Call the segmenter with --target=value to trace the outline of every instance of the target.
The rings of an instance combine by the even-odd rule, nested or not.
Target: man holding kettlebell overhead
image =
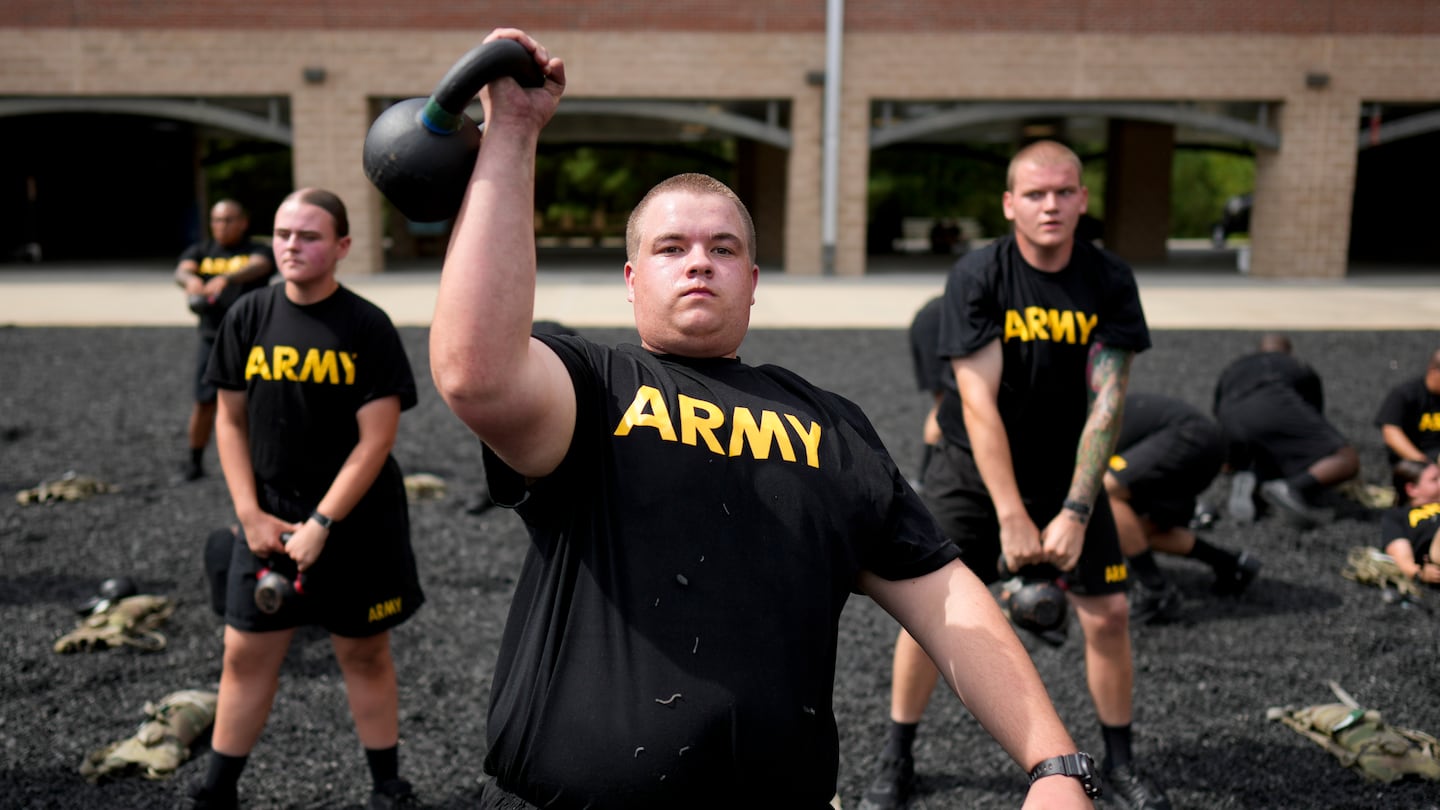
[[[536,272],[533,212],[536,143],[565,91],[565,64],[520,30],[499,29],[488,36],[522,42],[548,77],[542,87],[525,89],[507,77],[490,82],[481,93],[487,127],[445,261],[431,334],[432,374],[448,405],[480,439],[492,497],[524,519],[533,542],[518,581],[496,666],[489,713],[483,808],[828,808],[837,786],[838,740],[831,704],[840,613],[850,592],[866,592],[913,632],[983,724],[1031,778],[1027,807],[1090,807],[1088,777],[1060,778],[1079,757],[1020,642],[983,586],[964,566],[893,462],[867,419],[852,403],[776,366],[747,366],[739,357],[759,279],[752,219],[732,190],[706,175],[682,174],[656,185],[636,206],[627,225],[625,283],[641,345],[610,348],[576,336],[532,335]]]

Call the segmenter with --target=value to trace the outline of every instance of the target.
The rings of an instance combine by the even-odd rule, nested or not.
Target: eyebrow
[[[652,245],[658,245],[666,242],[675,241],[684,241],[687,237],[686,235],[678,232],[670,232],[657,235],[652,241]],[[715,241],[741,243],[742,241],[738,235],[729,232],[722,231],[713,233],[708,237],[710,241]]]

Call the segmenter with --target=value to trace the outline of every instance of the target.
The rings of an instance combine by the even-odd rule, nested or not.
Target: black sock
[[[1307,471],[1288,478],[1287,483],[1306,501],[1313,504],[1317,495],[1323,487],[1314,476]]]
[[[1225,569],[1233,569],[1238,561],[1238,555],[1227,550],[1219,548],[1202,539],[1197,538],[1193,547],[1187,556],[1208,565],[1217,571]]]
[[[384,749],[365,749],[365,754],[375,787],[377,788],[384,783],[398,778],[398,746],[394,746]]]
[[[1128,558],[1128,562],[1138,577],[1141,583],[1152,590],[1163,590],[1168,583],[1164,575],[1159,568],[1153,552],[1147,550],[1139,554]]]
[[[889,736],[884,751],[885,755],[891,757],[911,757],[913,744],[919,723],[900,723],[891,721]]]
[[[197,468],[202,465],[205,448],[201,447],[199,448],[190,448],[190,465]]]
[[[1106,771],[1127,766],[1133,760],[1131,726],[1109,726],[1101,724],[1102,734],[1106,751],[1103,768]]]
[[[238,781],[248,761],[248,755],[232,756],[212,751],[204,783],[205,791],[212,796],[234,796],[238,789]]]

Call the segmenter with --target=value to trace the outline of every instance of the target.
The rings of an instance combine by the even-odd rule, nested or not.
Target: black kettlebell
[[[463,111],[483,86],[498,78],[509,76],[525,87],[542,87],[546,79],[531,53],[520,43],[510,39],[498,39],[471,49],[448,71],[429,98],[411,98],[392,105],[372,123],[364,143],[363,165],[366,176],[403,215],[414,222],[436,222],[452,218],[458,211],[475,164],[481,136],[477,125]]]

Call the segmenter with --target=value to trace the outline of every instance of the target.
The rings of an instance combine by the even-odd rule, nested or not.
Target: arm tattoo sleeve
[[[1092,347],[1087,377],[1090,408],[1077,450],[1076,463],[1068,499],[1092,506],[1101,488],[1104,471],[1116,445],[1123,415],[1124,399],[1133,353],[1097,343]]]

